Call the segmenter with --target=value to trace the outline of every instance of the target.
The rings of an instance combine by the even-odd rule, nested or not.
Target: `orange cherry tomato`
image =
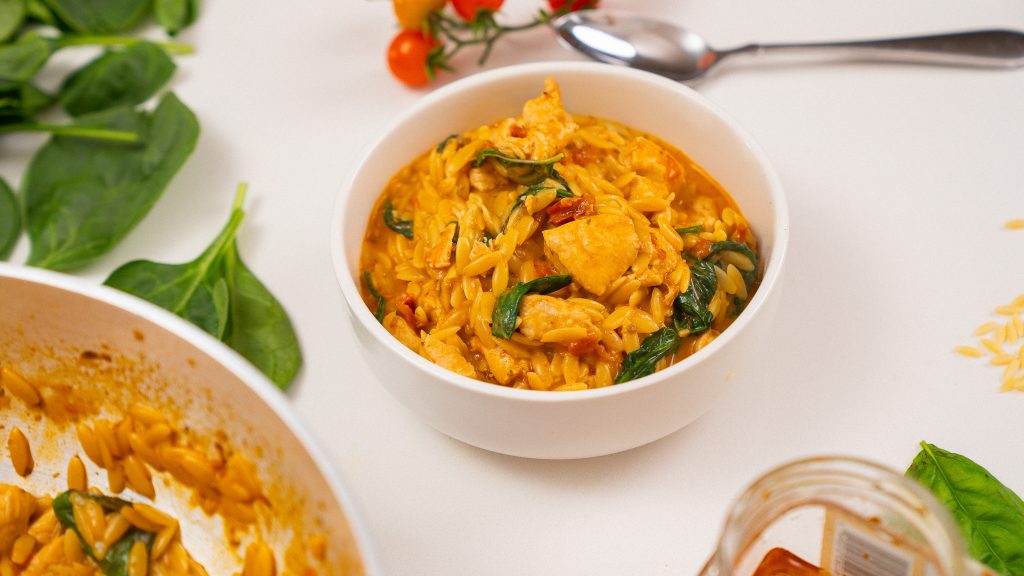
[[[441,9],[445,6],[446,0],[393,0],[392,2],[395,15],[398,21],[403,28],[409,30],[421,30],[425,22],[430,14]]]

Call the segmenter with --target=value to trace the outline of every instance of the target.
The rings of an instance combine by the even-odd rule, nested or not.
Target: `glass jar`
[[[818,574],[820,569],[834,576],[976,576],[988,570],[967,557],[962,537],[949,512],[922,486],[901,474],[868,461],[843,457],[820,457],[797,461],[772,470],[754,482],[735,503],[727,517],[717,549],[704,567],[701,576],[788,576]]]

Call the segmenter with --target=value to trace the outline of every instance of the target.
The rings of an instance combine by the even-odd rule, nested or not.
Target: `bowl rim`
[[[22,265],[0,262],[0,279],[8,278],[42,285],[73,293],[120,309],[150,322],[171,333],[209,356],[232,373],[255,393],[286,425],[312,460],[332,492],[352,532],[360,558],[367,575],[383,574],[363,513],[350,488],[338,473],[329,459],[294,413],[284,393],[246,359],[222,342],[182,318],[147,301],[127,293],[66,274]]]
[[[417,369],[467,392],[510,401],[557,403],[593,402],[650,387],[679,377],[697,365],[714,356],[744,329],[759,313],[769,295],[776,289],[788,248],[789,230],[789,211],[781,180],[760,145],[725,112],[692,88],[655,74],[612,64],[574,61],[550,61],[515,65],[489,70],[456,80],[419,99],[389,123],[351,166],[336,200],[329,240],[335,274],[351,314],[380,344]],[[364,304],[345,256],[347,248],[344,223],[347,209],[353,198],[354,185],[379,149],[402,126],[429,109],[455,96],[478,89],[482,85],[515,81],[521,78],[545,73],[555,77],[562,72],[576,74],[583,73],[616,78],[628,83],[642,83],[674,93],[679,97],[690,101],[721,122],[751,154],[767,182],[774,229],[771,258],[765,267],[760,286],[751,301],[730,327],[708,345],[686,359],[654,373],[625,383],[600,388],[574,391],[564,394],[508,387],[463,376],[434,364],[402,344],[383,327]]]

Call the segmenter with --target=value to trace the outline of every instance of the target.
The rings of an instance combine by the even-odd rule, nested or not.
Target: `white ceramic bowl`
[[[637,447],[678,430],[707,411],[727,385],[756,379],[756,368],[748,363],[771,323],[788,237],[787,207],[779,180],[759,147],[737,125],[695,91],[664,78],[636,70],[595,63],[551,62],[508,67],[470,76],[427,95],[394,121],[357,167],[337,203],[331,237],[335,270],[366,357],[383,385],[406,406],[439,431],[470,444],[496,452],[525,457],[559,459],[598,456]],[[608,388],[561,393],[513,389],[466,378],[435,365],[401,344],[378,323],[359,295],[358,266],[362,239],[374,203],[394,173],[447,136],[519,114],[524,102],[539,95],[548,76],[559,82],[565,106],[570,112],[606,117],[657,136],[681,149],[724,185],[742,209],[759,240],[764,267],[762,285],[735,323],[710,345],[683,361],[644,378]]]
[[[99,389],[112,405],[117,397],[141,395],[182,414],[180,424],[204,436],[223,430],[229,443],[255,461],[264,486],[287,497],[273,501],[275,513],[286,513],[326,535],[333,573],[381,575],[363,522],[348,490],[290,410],[286,398],[258,370],[225,345],[180,318],[133,296],[62,274],[0,263],[0,364],[9,364],[47,391],[57,394],[63,384],[81,390]],[[0,424],[21,427],[29,438],[37,465],[28,479],[15,478],[11,467],[0,465],[0,480],[49,494],[64,491],[67,460],[79,450],[73,427],[62,427],[42,418],[18,401],[0,402]],[[215,575],[238,571],[237,561],[224,551],[223,528],[189,504],[189,491],[179,491],[157,481],[158,506],[180,519],[185,546]],[[291,536],[277,523],[266,541],[276,548],[279,562]],[[87,460],[92,476],[90,483],[106,488],[105,476]]]

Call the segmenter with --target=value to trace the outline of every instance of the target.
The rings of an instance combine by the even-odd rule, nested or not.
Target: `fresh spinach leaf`
[[[540,278],[524,283],[519,283],[501,293],[496,300],[492,315],[492,334],[499,338],[510,338],[515,330],[515,326],[518,316],[521,299],[528,293],[549,294],[567,286],[572,282],[572,277],[568,275],[555,275]]]
[[[676,232],[681,235],[693,233],[692,234],[703,232],[704,228],[703,225],[698,224],[692,226],[686,227],[676,228]]]
[[[655,371],[657,363],[663,358],[672,354],[677,350],[680,343],[677,331],[670,327],[663,327],[647,337],[637,349],[627,355],[623,362],[621,370],[614,383],[619,384],[651,374]]]
[[[714,269],[714,265],[705,260],[700,260],[690,264],[690,282],[686,291],[675,298],[673,318],[676,330],[688,329],[691,335],[703,332],[709,328],[713,320],[713,315],[707,308],[717,289],[717,276]]]
[[[107,512],[119,510],[131,504],[127,501],[107,496],[70,490],[62,493],[52,500],[51,506],[58,521],[64,529],[71,530],[78,537],[84,552],[99,565],[105,576],[128,576],[128,562],[130,551],[135,542],[140,541],[146,546],[147,550],[151,549],[155,537],[154,533],[144,531],[133,527],[128,529],[122,537],[112,545],[102,560],[96,558],[94,551],[82,535],[74,518],[71,498],[72,494],[95,501]]]
[[[0,90],[12,90],[30,81],[48,60],[56,48],[52,41],[34,34],[30,34],[11,44],[0,46]]]
[[[223,341],[251,362],[282,390],[286,390],[301,367],[302,357],[297,336],[284,308],[270,292],[243,263],[238,253],[237,246],[233,243],[225,256],[224,274],[229,290],[230,313],[227,332]]]
[[[13,192],[4,180],[0,177],[0,260],[6,259],[9,255],[17,241],[21,228],[21,208]]]
[[[165,264],[148,261],[134,261],[121,266],[110,275],[104,284],[132,294],[164,308],[193,323],[223,341],[255,365],[279,387],[286,389],[301,366],[302,358],[297,337],[285,310],[267,289],[243,263],[238,253],[235,237],[245,215],[241,207],[245,191],[244,185],[239,188],[230,218],[220,233],[203,253],[193,261],[182,264]]]
[[[36,22],[64,31],[71,31],[68,26],[57,18],[43,0],[27,0],[26,7],[26,15],[29,20]]]
[[[58,97],[61,105],[70,115],[75,116],[119,106],[140,104],[150,98],[173,76],[176,66],[164,50],[155,44],[143,41],[132,44],[118,51],[108,51],[73,73],[64,81]]]
[[[369,271],[365,271],[363,277],[368,289],[372,296],[378,299],[377,307],[375,313],[375,318],[382,323],[385,315],[386,300],[380,292],[376,288],[370,275]]]
[[[749,260],[753,267],[751,270],[740,270],[748,291],[757,279],[759,259],[757,255],[747,244],[733,241],[714,242],[710,247],[707,258],[712,259],[717,254],[727,251],[735,252],[743,256]]]
[[[126,31],[136,26],[149,9],[152,0],[42,0],[49,9],[75,31],[82,34],[111,34]]]
[[[172,93],[163,97],[155,111],[150,114],[120,108],[79,118],[78,126],[122,130],[143,135],[142,145],[88,141],[58,136],[53,137],[33,158],[23,180],[26,225],[32,244],[28,264],[47,268],[65,270],[84,266],[110,250],[128,234],[148,212],[194,149],[199,133],[199,125],[193,113]]]
[[[169,35],[174,36],[179,32],[193,23],[198,16],[199,0],[154,0],[153,8],[156,22],[167,31]]]
[[[479,167],[489,159],[493,159],[502,165],[506,170],[508,178],[519,184],[529,186],[539,184],[549,178],[554,178],[557,173],[554,168],[555,164],[564,158],[564,152],[548,158],[539,160],[520,159],[505,155],[495,149],[484,149],[477,153],[474,166]],[[567,189],[563,179],[559,176],[557,180]]]
[[[49,107],[54,98],[29,82],[10,90],[0,91],[0,127],[15,123],[30,122],[34,116]]]
[[[925,486],[949,509],[967,541],[971,556],[1005,576],[1024,576],[1024,501],[982,467],[966,457],[922,442],[922,449],[906,472],[907,476],[915,479]]]
[[[18,31],[25,19],[27,10],[25,0],[0,0],[0,42],[5,41]]]
[[[393,231],[402,235],[409,239],[413,239],[413,221],[400,218],[396,215],[391,201],[389,200],[383,205],[383,218],[386,226]]]

